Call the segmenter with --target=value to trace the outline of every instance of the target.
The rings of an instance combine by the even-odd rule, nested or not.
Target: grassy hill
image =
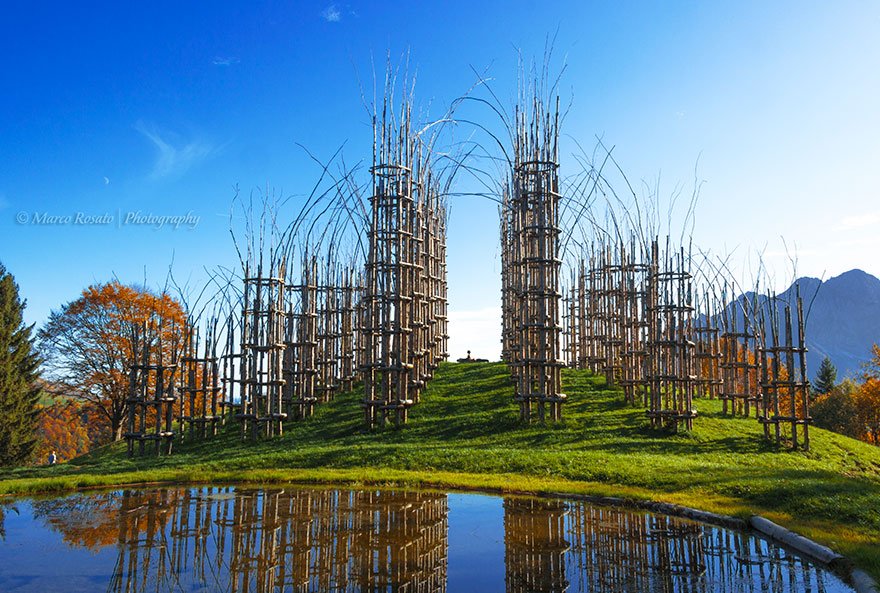
[[[763,441],[757,420],[724,417],[718,401],[700,401],[693,433],[671,434],[649,430],[643,410],[624,405],[620,391],[607,388],[603,379],[582,371],[564,371],[564,387],[569,396],[562,424],[521,425],[505,366],[499,363],[443,365],[403,429],[389,428],[371,433],[362,428],[358,394],[345,394],[320,407],[313,418],[286,426],[283,438],[255,443],[239,441],[236,424],[232,422],[216,440],[180,444],[172,457],[127,460],[121,444],[106,447],[61,466],[15,470],[0,474],[0,493],[24,493],[103,485],[154,482],[314,482],[390,484],[542,492],[567,492],[663,501],[741,517],[758,513],[835,549],[880,578],[880,449],[827,431],[812,429],[812,449],[809,453],[781,450]]]

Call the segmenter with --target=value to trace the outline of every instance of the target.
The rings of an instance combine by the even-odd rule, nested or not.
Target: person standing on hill
[[[54,450],[49,454],[48,459],[48,465],[52,465],[56,464],[57,458],[56,453]]]

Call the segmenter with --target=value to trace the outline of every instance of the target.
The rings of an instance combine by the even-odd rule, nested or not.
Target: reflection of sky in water
[[[91,550],[85,548],[68,546],[63,540],[61,533],[47,528],[43,522],[34,519],[31,502],[22,501],[15,504],[19,513],[7,509],[5,516],[6,539],[0,542],[0,590],[5,593],[59,591],[74,593],[104,591],[110,581],[117,557],[117,549],[112,546]]]
[[[284,491],[252,491],[217,488],[156,490],[75,495],[53,500],[22,500],[5,508],[5,540],[0,540],[0,589],[3,593],[114,591],[252,591],[395,590],[419,592],[519,591],[729,593],[835,593],[851,591],[834,576],[791,557],[763,540],[679,519],[577,503],[468,494],[291,489]]]
[[[447,584],[449,592],[466,591],[484,591],[488,593],[505,590],[505,548],[503,533],[500,528],[503,524],[504,511],[502,501],[500,497],[465,494],[450,494],[448,498],[449,508],[449,524],[448,579]]]

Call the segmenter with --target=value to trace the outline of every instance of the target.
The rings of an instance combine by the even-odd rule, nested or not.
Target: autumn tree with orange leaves
[[[153,353],[159,349],[179,349],[183,342],[185,314],[181,304],[166,293],[158,294],[144,288],[124,285],[117,281],[87,287],[79,298],[52,312],[47,323],[39,333],[40,346],[48,369],[55,380],[65,385],[69,394],[95,406],[111,440],[120,440],[128,412],[129,376],[131,366],[143,361],[145,353]]]
[[[872,357],[864,368],[863,377],[864,381],[854,396],[857,413],[857,420],[860,428],[864,430],[863,440],[870,442],[876,445],[880,445],[880,346],[874,344],[872,348]]]
[[[854,437],[875,445],[880,445],[880,346],[873,345],[871,359],[863,366],[862,383],[846,379],[825,394],[815,394],[811,411],[814,422],[816,426]]]
[[[93,440],[100,442],[100,436],[94,437],[89,431],[99,419],[94,413],[94,406],[74,399],[69,399],[55,402],[51,405],[40,407],[40,414],[36,432],[38,439],[36,460],[46,460],[51,452],[55,452],[58,462],[63,462],[88,452]]]

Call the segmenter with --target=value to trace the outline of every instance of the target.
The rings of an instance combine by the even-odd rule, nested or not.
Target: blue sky
[[[571,168],[577,141],[590,147],[600,135],[639,189],[642,179],[665,196],[693,184],[695,165],[702,187],[694,241],[716,253],[729,253],[745,275],[747,254],[761,248],[781,279],[791,277],[781,236],[798,250],[798,274],[830,277],[857,266],[880,276],[880,166],[880,110],[876,99],[880,96],[880,4],[868,2],[558,2],[542,9],[535,2],[349,3],[306,2],[178,3],[20,3],[4,7],[0,40],[0,260],[14,274],[29,305],[27,319],[42,324],[51,309],[75,298],[86,285],[111,279],[160,285],[173,258],[176,277],[198,283],[205,267],[235,264],[227,221],[234,188],[272,187],[283,196],[306,193],[319,172],[297,143],[326,159],[342,144],[349,163],[370,157],[370,126],[359,88],[371,86],[373,62],[380,71],[387,51],[396,59],[408,50],[420,101],[435,114],[474,83],[473,69],[488,72],[501,99],[513,104],[518,49],[527,57],[541,57],[547,37],[556,35],[555,65],[567,64],[560,94],[573,104],[563,126],[562,164]],[[498,355],[498,307],[497,218],[494,204],[478,198],[453,197],[449,247],[452,354]],[[187,216],[199,222],[180,226],[33,224],[33,216],[74,216],[79,212],[89,216]]]

